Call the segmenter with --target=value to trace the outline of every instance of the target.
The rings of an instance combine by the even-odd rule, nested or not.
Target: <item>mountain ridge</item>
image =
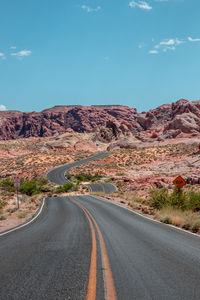
[[[136,137],[140,135],[149,137],[162,139],[175,137],[181,134],[191,134],[196,135],[200,134],[200,100],[192,101],[181,99],[171,104],[164,104],[156,108],[146,112],[138,113],[136,108],[132,108],[122,105],[93,105],[89,106],[73,105],[57,105],[51,108],[45,109],[40,112],[0,111],[0,140],[5,140],[21,138],[36,137],[44,137],[53,136],[57,134],[62,134],[71,129],[76,132],[82,133],[86,133],[98,131],[107,126],[112,127],[111,123],[115,123],[115,127],[123,128],[122,131],[131,134]]]

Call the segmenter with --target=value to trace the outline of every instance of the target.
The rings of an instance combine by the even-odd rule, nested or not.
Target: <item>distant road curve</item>
[[[60,185],[70,181],[67,179],[65,175],[71,168],[88,163],[88,162],[100,159],[109,155],[109,152],[102,152],[95,155],[82,160],[67,164],[57,167],[51,170],[47,173],[47,178],[52,182]],[[112,193],[117,190],[116,186],[112,184],[108,183],[102,183],[89,184],[88,186],[89,186],[92,192],[105,192],[103,193],[108,194]]]

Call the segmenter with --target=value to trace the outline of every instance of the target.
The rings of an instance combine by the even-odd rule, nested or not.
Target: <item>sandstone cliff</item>
[[[38,112],[28,112],[10,111],[0,112],[0,140],[14,139],[22,137],[47,137],[65,133],[67,130],[72,129],[76,132],[83,133],[94,132],[94,141],[98,140],[101,142],[109,142],[132,136],[142,141],[149,139],[155,139],[162,140],[168,138],[174,138],[183,135],[200,135],[200,101],[190,101],[182,99],[174,103],[163,105],[147,112],[138,113],[136,109],[125,106],[116,105],[94,106],[58,106]]]

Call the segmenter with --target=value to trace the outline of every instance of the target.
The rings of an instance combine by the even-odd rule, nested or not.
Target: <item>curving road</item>
[[[42,212],[38,218],[31,224],[6,235],[0,235],[0,299],[31,299],[35,300],[39,299],[108,300],[169,300],[200,300],[200,238],[196,236],[169,226],[149,220],[130,211],[97,197],[86,195],[82,196],[47,198]]]
[[[47,176],[50,181],[60,185],[70,181],[65,177],[65,175],[71,168],[88,163],[88,162],[100,159],[109,155],[109,152],[102,152],[95,155],[85,159],[71,163],[63,165],[53,169],[47,173]],[[105,183],[101,182],[103,183],[89,184],[88,185],[92,192],[103,192],[107,194],[114,193],[112,192],[116,191],[116,186],[112,184],[108,183]]]

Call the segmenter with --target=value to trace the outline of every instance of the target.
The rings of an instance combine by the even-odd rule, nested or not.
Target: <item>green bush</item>
[[[165,188],[161,188],[163,189],[154,189],[150,190],[150,202],[152,207],[156,209],[160,209],[168,205],[169,205],[169,197],[168,190]]]
[[[91,181],[93,182],[101,179],[102,177],[102,175],[100,173],[96,172],[95,175],[93,175],[89,173],[83,173],[77,174],[74,176],[76,180],[80,181],[81,182]]]
[[[0,221],[6,220],[7,218],[7,217],[3,215],[1,216],[0,217]]]
[[[180,190],[175,187],[172,193],[168,193],[170,192],[165,188],[159,189],[154,189],[150,191],[150,203],[153,208],[157,209],[161,209],[164,207],[168,206],[176,208],[181,208],[179,209],[185,210],[200,211],[200,192],[190,191],[186,191]]]
[[[0,200],[0,209],[3,209],[7,204],[8,203],[2,200]]]
[[[37,181],[33,180],[29,180],[31,181],[24,181],[19,189],[22,193],[27,195],[30,196],[34,195],[35,194],[39,194],[41,192],[41,188],[38,184]]]
[[[71,183],[66,183],[62,185],[61,184],[58,188],[57,186],[56,193],[63,193],[68,192],[74,188],[74,185]]]
[[[48,184],[48,179],[45,177],[40,177],[35,179],[37,183],[39,186],[43,186]]]
[[[199,211],[200,209],[200,192],[198,192],[190,191],[189,194],[189,200],[187,204],[187,208],[192,210],[195,211]]]
[[[14,182],[12,179],[8,178],[4,179],[0,182],[0,187],[1,187],[10,192],[14,192],[15,191]]]
[[[188,193],[181,190],[176,187],[175,187],[173,191],[174,192],[169,195],[169,204],[173,207],[184,209],[188,208],[187,207],[188,201]]]
[[[73,177],[72,176],[70,173],[67,173],[66,176],[69,180]]]
[[[41,193],[42,192],[49,192],[49,188],[46,186],[48,183],[48,179],[47,179],[44,177],[41,177],[30,180],[25,180],[27,181],[21,180],[21,185],[19,189],[20,192],[29,196],[30,196]]]
[[[21,219],[26,217],[27,215],[27,213],[25,212],[21,212],[17,215],[19,216],[17,217]]]

